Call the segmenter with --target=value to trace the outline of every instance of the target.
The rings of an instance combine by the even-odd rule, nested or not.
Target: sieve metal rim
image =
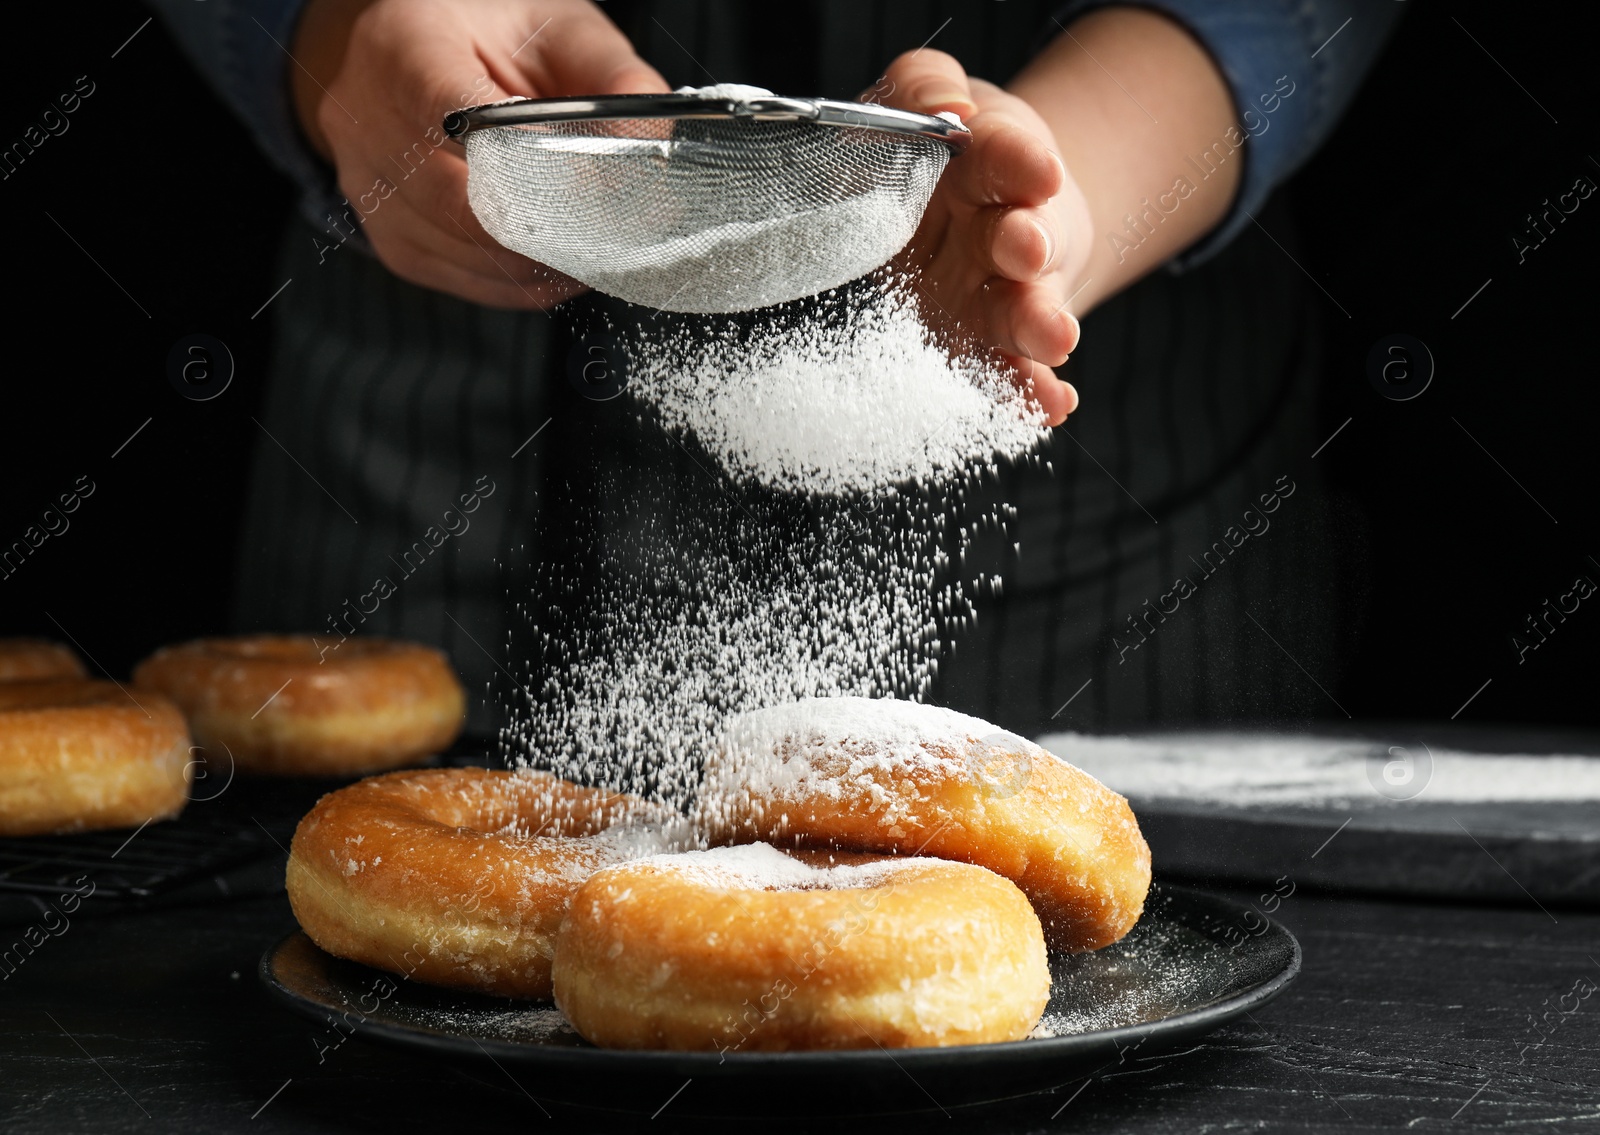
[[[491,127],[640,118],[740,119],[761,121],[798,122],[922,137],[944,143],[956,155],[964,151],[973,139],[967,126],[938,117],[875,104],[813,98],[760,97],[752,100],[676,93],[640,94],[571,98],[520,98],[462,108],[447,115],[441,126],[448,137],[460,143],[472,130]]]

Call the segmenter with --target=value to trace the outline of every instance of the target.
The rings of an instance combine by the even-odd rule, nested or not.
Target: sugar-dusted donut
[[[768,841],[778,844],[934,856],[982,865],[1014,881],[1034,904],[1053,949],[1092,950],[1119,940],[1138,921],[1151,879],[1149,850],[1126,800],[1077,768],[1020,737],[954,711],[904,701],[822,697],[758,711],[733,719],[716,754],[707,763],[697,807],[698,820],[710,843]]]
[[[92,829],[131,827],[176,815],[185,806],[192,772],[189,736],[178,708],[157,694],[141,693],[135,699],[111,682],[78,680],[18,680],[0,683],[0,836],[18,836]]]
[[[466,700],[460,683],[439,650],[380,637],[321,642],[308,635],[200,639],[159,650],[134,670],[135,687],[159,691],[182,707],[196,740],[216,760],[226,751],[239,771],[295,775],[352,775],[408,765],[446,749],[461,731]]]
[[[669,846],[660,811],[636,797],[573,785],[549,774],[467,769],[425,769],[391,773],[366,779],[324,796],[297,827],[287,865],[287,888],[292,908],[304,931],[327,952],[425,982],[512,997],[549,998],[551,941],[572,893],[594,870]]]
[[[645,858],[598,872],[578,888],[556,941],[553,974],[556,1003],[579,1034],[599,1046],[640,1049],[743,1051],[947,1046],[1022,1039],[1036,1026],[1049,997],[1050,977],[1039,919],[1015,884],[981,867],[933,859],[797,852],[788,856],[765,843]]]
[[[64,645],[46,640],[23,638],[0,638],[0,681],[27,679],[85,679],[87,672],[78,656]]]

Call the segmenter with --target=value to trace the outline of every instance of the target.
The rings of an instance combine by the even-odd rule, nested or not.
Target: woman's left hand
[[[1054,374],[1077,344],[1080,327],[1065,305],[1088,258],[1092,230],[1087,203],[1058,154],[1055,139],[1047,124],[1026,102],[985,81],[969,77],[953,56],[927,49],[900,56],[866,99],[927,114],[955,111],[974,134],[970,147],[949,164],[913,239],[895,263],[912,274],[926,314],[935,322],[963,330],[1006,355],[1053,426],[1077,407],[1076,390]]]

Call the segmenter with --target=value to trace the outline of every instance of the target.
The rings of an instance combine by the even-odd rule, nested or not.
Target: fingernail
[[[964,117],[975,112],[976,108],[969,93],[954,84],[944,83],[934,83],[918,89],[918,100],[926,109],[941,108],[954,110]]]
[[[1043,276],[1050,270],[1054,262],[1056,250],[1056,239],[1052,227],[1039,220],[1033,220],[1033,225],[1040,234],[1046,249],[1045,256],[1038,275]]]

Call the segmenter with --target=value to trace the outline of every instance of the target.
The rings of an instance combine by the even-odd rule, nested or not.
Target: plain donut
[[[556,942],[553,972],[556,1002],[578,1033],[599,1046],[640,1049],[765,1051],[958,1045],[1023,1039],[1035,1027],[1049,998],[1050,976],[1039,920],[1018,887],[982,867],[931,859],[784,853],[760,844],[646,858],[598,872],[576,891]]]
[[[660,812],[636,797],[573,785],[547,773],[460,769],[407,770],[366,779],[324,796],[299,824],[292,843],[286,879],[291,906],[303,929],[324,951],[429,983],[506,996],[549,998],[551,942],[572,892],[596,869],[666,846],[659,831],[639,822],[660,819]]]
[[[321,643],[309,635],[199,639],[159,650],[134,670],[134,685],[166,694],[184,710],[197,743],[216,759],[225,750],[241,772],[296,775],[354,775],[412,764],[447,748],[462,729],[466,695],[440,651],[415,644],[380,638],[351,638],[339,643]]]
[[[164,698],[144,693],[136,700],[112,682],[71,680],[23,680],[0,683],[0,835],[15,836],[134,826],[176,815],[186,804],[192,772],[189,737],[180,711]]]
[[[0,681],[36,679],[86,679],[87,672],[76,654],[63,645],[45,640],[25,638],[0,638]]]
[[[1014,881],[1035,905],[1052,948],[1074,951],[1100,948],[1120,939],[1139,919],[1151,880],[1150,852],[1126,800],[1087,774],[1030,742],[954,711],[909,702],[855,698],[817,698],[746,714],[730,723],[719,752],[708,762],[698,804],[698,818],[711,843],[763,840],[778,844],[934,856],[982,865]]]

